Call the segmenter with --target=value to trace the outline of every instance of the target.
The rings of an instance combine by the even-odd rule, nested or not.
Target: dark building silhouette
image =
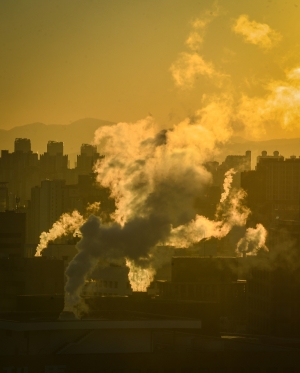
[[[30,153],[31,151],[31,143],[30,139],[24,138],[16,138],[14,144],[14,152]]]
[[[0,167],[0,182],[7,182],[9,194],[10,192],[15,196],[20,198],[23,205],[30,197],[31,186],[38,185],[40,180],[39,173],[39,168],[38,153],[33,153],[30,149],[30,140],[26,139],[16,139],[15,146],[15,152],[11,153],[7,150],[1,150]]]
[[[0,182],[0,212],[5,212],[8,208],[9,200],[8,193],[8,189],[7,182]]]
[[[160,289],[159,296],[163,299],[169,299],[185,301],[194,301],[215,302],[218,306],[221,325],[221,329],[235,331],[245,331],[246,325],[246,283],[244,276],[240,277],[240,258],[230,257],[172,257],[172,280],[162,282],[158,285]]]
[[[64,147],[63,142],[52,141],[48,141],[47,146],[47,152],[39,156],[31,151],[31,144],[30,139],[24,138],[16,138],[14,145],[14,152],[10,154],[8,150],[2,150],[0,160],[0,183],[7,183],[8,193],[10,196],[10,201],[18,198],[21,206],[26,206],[31,197],[31,189],[40,185],[42,181],[47,179],[52,180],[58,179],[65,180],[65,185],[73,185],[78,184],[78,175],[88,175],[92,173],[95,163],[100,159],[104,157],[97,152],[97,147],[89,144],[82,144],[80,151],[80,155],[77,156],[77,166],[74,168],[69,168],[68,155],[64,155]]]
[[[77,155],[77,169],[78,175],[87,175],[93,172],[93,167],[97,161],[98,160],[104,157],[97,152],[97,147],[89,144],[82,144],[80,151],[80,155]]]
[[[95,175],[91,174],[89,175],[79,175],[78,183],[74,185],[66,185],[64,180],[45,180],[41,182],[41,186],[34,187],[31,191],[31,199],[27,210],[28,218],[28,238],[27,242],[31,244],[37,244],[41,233],[50,229],[55,221],[64,213],[70,213],[75,210],[79,211],[82,214],[84,214],[88,205],[99,201],[101,205],[101,213],[104,219],[109,218],[110,213],[114,211],[115,207],[113,199],[109,198],[109,190],[100,186],[95,180]]]
[[[48,141],[47,148],[47,152],[46,152],[40,156],[40,180],[49,179],[66,179],[67,172],[68,166],[68,155],[63,155],[63,143],[54,141]]]
[[[41,233],[50,229],[54,222],[58,220],[61,215],[65,212],[63,206],[63,189],[65,186],[65,180],[43,180],[40,187],[37,186],[32,189],[31,198],[28,209],[28,243],[36,243],[39,241],[39,237]]]
[[[23,257],[27,254],[25,253],[26,233],[26,214],[13,211],[8,211],[4,212],[0,212],[0,258],[4,258]]]
[[[292,220],[299,219],[300,176],[300,159],[293,156],[286,158],[280,156],[277,150],[272,156],[268,156],[266,151],[263,151],[261,156],[258,157],[255,171],[246,171],[241,174],[241,187],[247,191],[247,202],[252,212],[252,220],[255,222],[263,222],[267,227],[277,219],[288,220]]]
[[[47,146],[47,152],[50,156],[63,155],[64,152],[63,147],[63,142],[52,141],[48,141]]]
[[[17,297],[21,295],[48,295],[63,294],[64,288],[64,268],[62,260],[48,260],[41,258],[14,258],[6,259],[2,258],[0,261],[0,314],[23,312],[24,310],[17,308]],[[35,311],[33,308],[26,311],[34,313]]]
[[[213,179],[213,185],[218,186],[222,188],[224,180],[225,173],[231,169],[234,169],[236,173],[233,176],[232,186],[238,188],[241,186],[241,172],[246,171],[251,171],[251,151],[247,150],[244,155],[228,155],[220,165],[217,161],[206,162],[204,165],[208,171],[212,173]]]
[[[291,262],[292,258],[299,263],[299,255],[293,255],[283,250],[283,252],[262,257],[255,257],[245,259],[249,262],[249,268],[247,286],[247,296],[248,300],[247,305],[247,333],[269,335],[280,337],[300,337],[300,322],[299,318],[300,306],[299,298],[300,294],[300,268],[298,264],[293,265]],[[282,254],[292,256],[289,258],[284,258]]]

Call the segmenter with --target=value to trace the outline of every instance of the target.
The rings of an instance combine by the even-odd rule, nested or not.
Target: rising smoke
[[[242,129],[247,136],[258,137],[266,131],[266,126],[272,121],[278,122],[282,128],[297,125],[300,104],[299,95],[299,69],[293,69],[287,75],[287,82],[274,81],[267,85],[265,97],[249,97],[244,94],[236,95],[228,89],[223,96],[209,98],[203,96],[202,109],[197,111],[192,119],[187,119],[167,130],[157,131],[157,125],[152,117],[133,123],[119,123],[115,125],[100,127],[95,134],[95,144],[100,146],[105,158],[98,162],[95,168],[99,184],[110,189],[112,198],[116,201],[116,209],[112,216],[112,223],[104,223],[99,217],[91,215],[80,224],[81,241],[77,244],[78,253],[71,262],[66,272],[67,277],[65,305],[66,309],[72,310],[80,300],[80,292],[86,280],[100,261],[125,260],[130,270],[129,279],[134,290],[145,290],[155,274],[156,269],[169,259],[170,255],[166,251],[162,256],[160,245],[186,248],[202,240],[214,237],[219,239],[227,235],[234,226],[245,226],[250,210],[244,206],[245,191],[231,189],[233,169],[226,173],[220,202],[213,221],[202,215],[195,207],[195,201],[212,182],[212,175],[202,166],[206,162],[212,160],[218,153],[219,146],[227,142],[234,133],[233,122],[241,123]],[[197,77],[205,76],[218,85],[225,81],[230,83],[230,77],[218,71],[212,62],[206,60],[199,54],[207,27],[220,12],[207,13],[193,22],[191,32],[186,41],[188,51],[181,53],[170,69],[176,85],[183,88],[193,88]],[[270,28],[241,16],[236,23],[234,31],[242,35],[246,41],[266,48],[266,40],[270,39],[273,47],[276,38]],[[237,246],[237,253],[255,254],[260,249],[266,249],[265,244],[267,233],[263,225],[259,224],[254,228],[248,228]],[[265,30],[264,34],[257,35],[256,30]]]
[[[76,210],[71,213],[65,213],[61,215],[58,221],[56,221],[48,232],[42,232],[40,236],[40,241],[36,249],[35,257],[41,256],[42,251],[48,246],[49,241],[53,241],[60,237],[70,235],[68,234],[73,234],[73,236],[81,236],[80,228],[87,219]],[[88,205],[86,209],[86,215],[96,214],[100,209],[100,202],[95,202]]]
[[[267,231],[266,230],[263,226],[262,224],[258,224],[257,223],[256,228],[249,228],[247,229],[244,237],[239,240],[236,251],[238,255],[244,254],[251,255],[256,255],[259,250],[262,249],[266,251],[268,251],[268,249],[265,244],[267,235]]]
[[[231,134],[227,105],[214,101],[197,113],[192,122],[188,119],[170,129],[156,133],[154,119],[150,117],[136,123],[122,123],[112,126],[101,127],[95,134],[95,143],[101,146],[105,158],[97,163],[95,170],[98,176],[98,182],[111,190],[111,196],[116,200],[116,209],[113,215],[113,223],[103,224],[100,218],[91,215],[80,229],[82,237],[77,246],[79,252],[66,270],[67,279],[65,304],[67,309],[72,309],[80,300],[80,292],[86,280],[100,260],[113,260],[125,258],[130,269],[129,277],[134,290],[145,289],[153,278],[156,269],[164,263],[164,259],[158,260],[159,256],[154,247],[165,244],[180,247],[186,247],[205,238],[215,237],[220,238],[228,234],[232,227],[245,225],[250,211],[242,204],[245,194],[242,190],[229,191],[234,170],[227,172],[224,183],[224,189],[217,212],[217,219],[212,221],[198,214],[194,202],[212,182],[211,174],[202,165],[216,154],[218,145],[226,141]]]

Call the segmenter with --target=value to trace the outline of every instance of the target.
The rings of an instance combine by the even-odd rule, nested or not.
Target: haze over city
[[[0,3],[0,44],[2,48],[0,98],[0,332],[4,371],[63,372],[103,371],[140,372],[214,371],[218,372],[271,370],[292,371],[299,366],[300,258],[300,61],[298,37],[300,30],[298,2],[292,1],[196,1],[80,0],[8,2]],[[281,358],[285,351],[289,359]],[[270,359],[263,357],[268,350]]]
[[[299,54],[299,40],[298,4],[294,1],[244,1],[240,3],[234,1],[220,2],[202,1],[153,1],[149,2],[131,1],[65,1],[59,2],[30,0],[20,3],[1,1],[1,38],[2,58],[0,63],[2,72],[0,128],[6,129],[30,123],[65,124],[87,117],[116,122],[122,121],[131,122],[144,118],[150,114],[155,118],[159,127],[166,128],[194,114],[212,94],[229,100],[234,109],[247,113],[267,99],[267,111],[271,104],[277,104],[282,111],[292,98],[294,110],[299,107],[297,75],[290,72],[298,68]],[[263,106],[251,125],[257,129],[257,121],[261,119],[268,124],[266,132],[251,131],[247,136],[259,138],[299,137],[299,129],[293,118],[289,118],[290,123],[273,124],[269,120],[273,113],[262,113]],[[235,132],[245,136],[239,117]]]

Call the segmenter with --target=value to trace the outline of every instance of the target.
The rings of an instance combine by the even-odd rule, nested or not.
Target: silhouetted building
[[[103,296],[121,296],[132,295],[132,290],[128,278],[129,269],[125,265],[123,266],[112,264],[104,266],[98,265],[97,267],[90,276],[91,278],[85,282],[85,285],[82,290],[82,296],[86,297]]]
[[[208,185],[203,188],[202,192],[199,196],[195,201],[194,206],[196,209],[198,214],[203,215],[209,218],[210,219],[214,219],[216,213],[217,207],[220,201],[222,191],[220,186],[212,185]]]
[[[8,313],[23,312],[24,310],[17,308],[17,296],[24,295],[48,295],[63,294],[64,290],[64,272],[63,261],[57,260],[48,260],[41,258],[17,258],[3,259],[0,259],[0,314]],[[30,312],[34,312],[33,308]]]
[[[79,175],[78,180],[78,189],[81,201],[82,207],[83,205],[85,209],[89,204],[96,202],[101,202],[101,209],[102,217],[109,218],[109,215],[115,210],[115,205],[114,201],[110,196],[110,190],[101,186],[96,180],[96,174],[90,174],[88,175]]]
[[[293,156],[285,159],[283,156],[280,156],[278,151],[274,152],[273,156],[268,156],[266,151],[263,151],[261,156],[258,159],[255,171],[242,172],[241,184],[242,188],[246,190],[248,205],[253,213],[252,218],[255,222],[261,222],[268,226],[277,219],[290,220],[299,219],[300,187],[300,159]]]
[[[232,187],[240,188],[241,184],[241,172],[246,171],[250,171],[251,169],[251,151],[247,151],[246,150],[245,155],[228,155],[225,160],[225,161],[221,163],[218,169],[217,174],[218,185],[223,185],[224,180],[224,176],[227,171],[233,168],[236,172],[233,176]]]
[[[65,180],[43,180],[40,187],[38,186],[31,189],[31,198],[28,210],[28,236],[28,243],[36,243],[39,241],[39,237],[41,233],[50,229],[54,222],[58,220],[61,215],[65,212],[63,206],[63,189],[65,185]]]
[[[286,254],[286,251],[289,250],[291,255],[297,254],[298,256],[300,253],[300,220],[286,220],[276,219],[274,223],[268,230],[268,249],[277,254],[281,253]]]
[[[9,201],[8,200],[8,191],[7,182],[0,182],[0,212],[4,212],[8,209],[8,205]]]
[[[31,151],[31,143],[30,139],[24,138],[16,138],[14,144],[14,152],[30,153]]]
[[[47,146],[47,152],[50,156],[63,155],[63,142],[52,141],[48,141]]]
[[[172,257],[172,279],[170,282],[166,281],[159,284],[160,290],[160,298],[167,299],[190,301],[205,301],[217,303],[221,319],[223,322],[222,328],[234,331],[241,330],[245,330],[246,322],[246,282],[244,278],[240,279],[239,258],[231,257]]]
[[[81,147],[80,151],[80,155],[77,155],[77,169],[78,175],[87,175],[93,172],[93,168],[98,159],[104,158],[97,152],[97,147],[89,144],[82,144]]]
[[[4,258],[23,257],[27,254],[25,253],[26,231],[26,214],[13,211],[8,211],[4,212],[0,212],[0,257]]]
[[[47,152],[40,155],[40,176],[41,180],[48,179],[65,179],[66,177],[68,166],[68,155],[63,155],[63,143],[54,141],[48,141],[47,148]]]
[[[22,204],[25,204],[30,197],[30,192],[32,187],[39,184],[39,167],[38,154],[30,151],[24,151],[20,149],[12,153],[7,150],[1,150],[0,167],[0,182],[7,182],[8,191],[20,199]],[[15,144],[15,148],[22,148],[23,142]],[[20,139],[24,141],[28,139]]]
[[[87,206],[96,202],[100,202],[101,206],[101,215],[103,219],[109,219],[110,214],[114,211],[115,207],[114,200],[109,197],[109,190],[100,186],[95,180],[95,175],[92,174],[88,175],[80,175],[78,184],[74,185],[65,185],[65,180],[43,180],[40,185],[31,189],[31,199],[28,208],[28,238],[27,242],[31,244],[38,243],[39,239],[41,233],[50,229],[55,221],[64,213],[70,213],[75,210],[79,211],[81,214],[85,214]]]
[[[290,263],[294,259],[290,258],[286,261],[279,257],[274,259],[273,255],[260,258],[247,258],[246,261],[252,261],[248,276],[247,328],[247,332],[253,334],[260,334],[287,337],[300,337],[300,322],[299,318],[300,308],[300,303],[299,299],[300,293],[300,270],[299,265]],[[299,255],[293,258],[299,263]],[[292,255],[286,251],[284,255]]]

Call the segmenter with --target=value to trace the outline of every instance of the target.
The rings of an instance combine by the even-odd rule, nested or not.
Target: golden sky
[[[0,128],[8,129],[18,125],[35,122],[66,124],[81,118],[90,117],[113,121],[136,121],[151,113],[163,128],[190,116],[200,109],[207,97],[226,97],[236,109],[236,133],[255,138],[293,137],[300,136],[300,69],[300,50],[299,46],[300,24],[300,0],[228,0],[219,2],[192,0],[2,0],[0,4],[1,50],[0,69],[1,73],[0,96]],[[246,127],[254,129],[247,133],[242,132],[243,122],[248,122]],[[262,133],[259,128],[262,121],[267,125]],[[274,119],[281,123],[275,126]]]

